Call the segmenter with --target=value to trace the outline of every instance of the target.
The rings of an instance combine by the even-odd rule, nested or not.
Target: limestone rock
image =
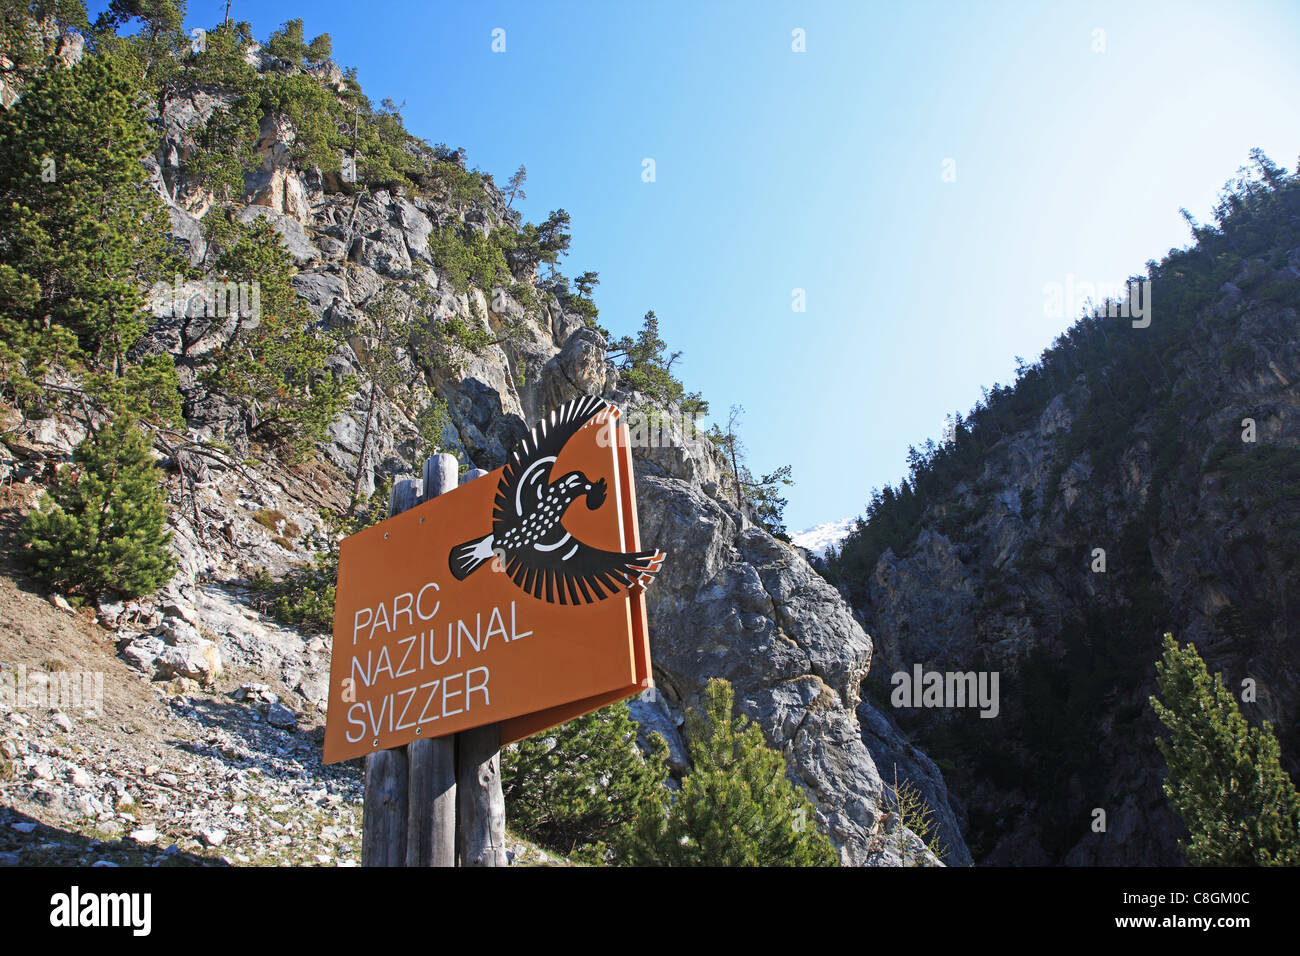
[[[698,705],[709,677],[724,677],[734,685],[738,709],[756,721],[770,744],[785,754],[791,778],[805,789],[817,810],[818,821],[839,848],[844,862],[852,864],[937,863],[906,828],[888,826],[884,784],[863,738],[857,717],[858,687],[871,663],[871,643],[840,597],[793,549],[747,523],[746,517],[720,503],[692,481],[666,475],[642,449],[635,449],[642,542],[667,550],[669,557],[647,594],[657,688],[674,712]],[[710,471],[698,463],[695,473]]]
[[[559,353],[547,363],[542,372],[540,386],[544,407],[553,408],[580,394],[604,395],[612,385],[610,369],[606,361],[605,343],[602,336],[595,330],[583,327],[577,329],[568,337]]]
[[[265,218],[279,234],[288,253],[300,267],[322,258],[322,253],[309,239],[300,220],[291,215],[278,211],[274,208],[268,208],[268,204],[252,204],[241,211],[238,217],[242,223],[251,223],[258,218]]]
[[[224,672],[219,647],[213,642],[201,638],[197,641],[176,646],[165,646],[155,661],[157,677],[161,679],[178,676],[192,679],[204,684],[210,684]]]

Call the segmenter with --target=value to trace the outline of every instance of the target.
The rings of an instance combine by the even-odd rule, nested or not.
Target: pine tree
[[[108,54],[89,57],[71,69],[53,69],[37,74],[12,109],[0,112],[0,260],[36,286],[37,297],[12,318],[30,329],[55,324],[72,330],[95,365],[114,369],[144,328],[144,287],[171,273],[177,262],[164,234],[169,228],[163,203],[150,187],[141,159],[151,134],[137,103],[140,85],[127,62]]]
[[[44,404],[47,397],[43,384],[51,367],[68,367],[74,365],[80,352],[75,335],[69,330],[60,326],[47,325],[36,318],[35,311],[40,298],[39,285],[35,280],[7,265],[0,264],[0,396],[24,412],[34,411]]]
[[[94,24],[95,42],[99,52],[120,58],[131,65],[132,71],[142,79],[142,88],[148,89],[160,111],[167,98],[178,89],[182,73],[182,58],[192,49],[192,38],[185,30],[186,5],[184,0],[113,0]],[[120,28],[133,20],[138,22],[136,31],[130,36],[117,35]]]
[[[620,702],[525,740],[503,753],[502,781],[510,824],[535,840],[562,853],[597,862],[622,862],[628,851],[635,824],[644,810],[657,805],[668,772],[664,756],[666,745],[658,735],[652,736],[662,746],[644,756],[636,745],[637,726],[625,702]]]
[[[711,679],[706,688],[703,714],[692,711],[687,714],[688,742],[693,767],[678,792],[666,798],[659,808],[643,815],[629,858],[641,865],[703,866],[835,866],[839,858],[829,840],[815,829],[813,808],[805,795],[787,779],[784,757],[767,745],[759,728],[743,715],[733,715],[733,689],[726,680]]]
[[[522,163],[509,180],[503,193],[507,198],[507,208],[511,207],[515,199],[525,200],[527,196],[523,189],[527,179],[527,169]]]
[[[307,65],[316,65],[328,59],[332,51],[332,41],[329,34],[318,35],[308,44],[305,40],[303,19],[295,18],[284,23],[281,28],[272,33],[267,46],[269,52],[301,68]]]
[[[365,474],[376,412],[381,399],[391,399],[396,388],[404,382],[402,359],[409,348],[414,329],[415,300],[398,294],[391,286],[372,296],[366,307],[368,327],[360,328],[350,341],[364,382],[368,385],[365,421],[349,509],[354,511],[360,498],[361,486]]]
[[[652,309],[643,316],[642,325],[635,338],[625,336],[612,343],[608,352],[608,358],[620,358],[620,380],[629,387],[646,393],[656,400],[674,402],[683,398],[684,390],[682,383],[671,374],[672,365],[683,356],[680,350],[665,356],[667,345],[659,333],[659,321]]]
[[[208,88],[217,87],[237,97],[226,108],[211,111],[200,134],[199,147],[185,159],[184,172],[187,182],[199,185],[211,191],[218,200],[229,201],[243,195],[244,176],[258,167],[262,159],[255,151],[263,112],[257,71],[244,59],[245,49],[252,42],[251,25],[242,21],[233,25],[222,24],[208,31],[201,49],[186,58],[185,81]]]
[[[790,541],[784,522],[784,511],[789,501],[780,493],[782,487],[793,485],[792,466],[784,465],[777,468],[774,472],[756,477],[747,464],[748,451],[737,431],[737,423],[744,410],[742,406],[732,405],[725,430],[716,424],[705,434],[725,456],[731,465],[737,508],[747,499],[754,510],[758,519],[772,535],[786,541]]]
[[[326,363],[340,337],[337,332],[324,331],[291,284],[293,264],[273,227],[263,218],[246,227],[236,225],[229,247],[217,257],[216,267],[226,282],[255,284],[258,291],[258,315],[240,318],[206,378],[211,386],[248,401],[252,420],[249,435],[283,442],[292,456],[305,455],[343,409],[355,383],[351,376],[337,381],[326,371]]]
[[[108,423],[91,432],[74,451],[74,467],[63,471],[37,510],[29,514],[22,533],[35,575],[51,587],[91,597],[109,589],[129,597],[152,592],[169,578],[172,567],[162,486],[146,440],[130,414],[122,410]]]
[[[1163,658],[1156,665],[1162,701],[1153,696],[1150,703],[1171,736],[1156,742],[1169,768],[1164,790],[1191,835],[1182,845],[1188,864],[1199,866],[1300,865],[1300,794],[1280,763],[1280,748],[1269,723],[1252,728],[1238,709],[1237,702],[1218,676],[1211,678],[1193,644],[1181,649],[1171,634],[1165,634]]]

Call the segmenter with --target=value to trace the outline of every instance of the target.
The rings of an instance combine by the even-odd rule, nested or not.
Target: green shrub
[[[1240,712],[1235,698],[1218,677],[1211,678],[1193,644],[1181,649],[1171,634],[1165,634],[1163,658],[1156,663],[1162,701],[1151,697],[1151,705],[1171,736],[1156,742],[1169,768],[1164,790],[1191,835],[1182,846],[1188,863],[1194,866],[1300,865],[1300,794],[1280,764],[1280,747],[1267,721],[1259,729],[1250,726]]]
[[[169,533],[165,530],[166,510],[160,478],[144,436],[128,415],[120,415],[85,438],[74,451],[74,467],[61,473],[38,510],[29,514],[22,533],[35,575],[51,587],[92,597],[111,589],[131,598],[154,591],[169,578],[173,563],[168,547]]]
[[[933,810],[925,800],[920,790],[909,780],[904,779],[900,784],[895,765],[893,784],[885,784],[886,804],[898,815],[901,822],[917,836],[936,857],[942,859],[946,851],[940,840]]]
[[[576,859],[594,862],[620,862],[626,857],[636,822],[644,810],[658,806],[658,798],[668,773],[661,748],[644,756],[636,746],[637,725],[623,701],[519,742],[502,752],[502,782],[510,825],[541,844]]]
[[[472,285],[490,294],[494,286],[512,287],[513,281],[500,246],[474,230],[463,238],[456,229],[446,229],[430,237],[430,253],[438,269],[448,277],[457,293],[466,293]]]
[[[768,747],[759,728],[742,715],[732,715],[733,691],[728,681],[713,678],[706,687],[704,713],[688,712],[688,744],[693,765],[677,793],[663,796],[659,806],[642,815],[629,859],[643,865],[704,866],[836,866],[839,858],[830,841],[815,828],[813,808],[805,795],[787,779],[785,762],[780,753]]]

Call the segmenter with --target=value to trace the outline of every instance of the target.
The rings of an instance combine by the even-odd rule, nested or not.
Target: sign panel
[[[583,396],[561,406],[523,438],[504,467],[341,541],[324,759],[330,763],[491,723],[501,723],[502,743],[514,741],[652,686],[643,589],[662,565],[663,553],[640,548],[629,438],[616,408],[597,398]]]

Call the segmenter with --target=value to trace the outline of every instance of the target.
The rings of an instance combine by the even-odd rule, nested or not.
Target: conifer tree
[[[175,267],[174,253],[164,237],[169,227],[162,202],[149,186],[141,158],[151,135],[137,103],[139,85],[126,62],[108,54],[89,57],[71,69],[48,69],[35,77],[11,109],[0,112],[0,260],[27,280],[12,278],[11,286],[34,281],[36,299],[11,296],[9,306],[27,305],[12,317],[28,328],[58,325],[71,329],[94,364],[115,369],[145,326],[143,289]]]
[[[29,514],[22,533],[34,574],[51,587],[91,597],[111,588],[126,597],[150,593],[166,581],[172,571],[162,485],[147,442],[131,414],[120,408],[113,419],[88,435],[74,451],[74,467],[62,472],[38,509]]]
[[[49,326],[36,318],[35,309],[40,297],[39,285],[33,278],[19,272],[8,265],[0,264],[0,397],[24,412],[36,410],[45,403],[46,395],[43,384],[51,367],[68,367],[75,363],[80,352],[75,335],[62,326]]]
[[[644,314],[642,325],[635,338],[625,336],[611,343],[607,356],[620,359],[620,380],[630,387],[647,393],[653,398],[665,401],[677,401],[683,397],[684,390],[681,382],[672,375],[671,367],[683,355],[679,350],[665,357],[667,345],[660,335],[658,318],[652,310]]]
[[[222,24],[208,31],[201,49],[186,58],[186,81],[208,87],[218,87],[236,96],[228,105],[210,112],[200,134],[199,145],[185,160],[184,173],[188,181],[208,189],[221,201],[230,201],[243,195],[245,181],[244,176],[258,167],[262,159],[255,150],[264,108],[257,90],[259,80],[257,72],[244,58],[245,50],[252,41],[251,26],[242,21],[234,25]]]
[[[354,511],[360,499],[361,485],[367,469],[367,461],[376,414],[381,398],[392,398],[396,388],[404,382],[402,359],[409,347],[414,328],[413,313],[416,303],[410,298],[399,295],[391,286],[373,295],[366,307],[368,326],[358,330],[350,342],[367,388],[366,414],[349,510]]]
[[[300,67],[322,63],[329,58],[332,50],[332,41],[329,34],[318,35],[309,44],[305,41],[303,20],[299,17],[288,21],[271,34],[267,48],[270,53]]]
[[[351,376],[337,381],[324,369],[340,335],[320,329],[313,315],[291,284],[293,264],[274,229],[264,218],[247,227],[236,225],[230,246],[218,256],[216,264],[220,275],[229,282],[257,284],[259,305],[257,316],[240,317],[208,376],[209,385],[249,401],[251,416],[250,435],[284,443],[293,455],[304,455],[340,413],[355,384]]]
[[[706,687],[703,713],[687,713],[688,744],[692,765],[678,792],[665,798],[664,806],[641,817],[630,857],[633,862],[644,865],[705,866],[835,866],[838,859],[832,844],[815,828],[813,808],[805,795],[787,779],[784,758],[766,744],[760,728],[743,715],[733,715],[733,689],[727,681],[713,678]]]
[[[502,754],[502,781],[510,824],[551,849],[594,862],[622,862],[628,851],[635,824],[644,810],[657,806],[668,772],[664,756],[666,745],[657,734],[651,738],[663,746],[644,756],[636,746],[637,725],[623,701],[525,740]]]
[[[49,46],[45,32],[37,28],[42,21],[52,20],[60,33],[72,29],[85,32],[90,26],[83,0],[39,0],[35,2],[20,2],[16,0],[4,0],[0,5],[0,54],[9,60],[13,69],[21,75],[44,65],[45,58],[57,52]]]
[[[133,72],[142,79],[142,88],[148,90],[160,110],[168,97],[177,89],[182,73],[182,59],[192,48],[193,38],[185,30],[186,5],[184,0],[113,0],[94,24],[96,45],[101,53],[118,57],[131,64]],[[138,21],[138,28],[133,35],[120,36],[117,31],[132,20]]]
[[[1156,742],[1169,768],[1164,790],[1191,835],[1183,847],[1188,864],[1199,866],[1300,865],[1300,795],[1280,763],[1280,748],[1269,723],[1252,728],[1239,710],[1236,700],[1218,676],[1211,678],[1193,644],[1181,649],[1171,634],[1165,634],[1163,658],[1156,663],[1161,700],[1151,697],[1152,706],[1171,736]]]
[[[715,423],[705,434],[718,448],[731,464],[737,507],[741,507],[742,501],[748,500],[760,522],[772,535],[786,541],[790,541],[784,522],[784,511],[789,501],[781,494],[781,488],[793,484],[791,465],[780,466],[774,472],[759,476],[754,475],[747,463],[748,450],[738,434],[737,425],[744,410],[742,406],[732,405],[725,430]]]
[[[503,193],[507,198],[507,208],[511,208],[515,199],[524,200],[527,196],[523,189],[527,179],[526,168],[522,163],[509,180]]]

